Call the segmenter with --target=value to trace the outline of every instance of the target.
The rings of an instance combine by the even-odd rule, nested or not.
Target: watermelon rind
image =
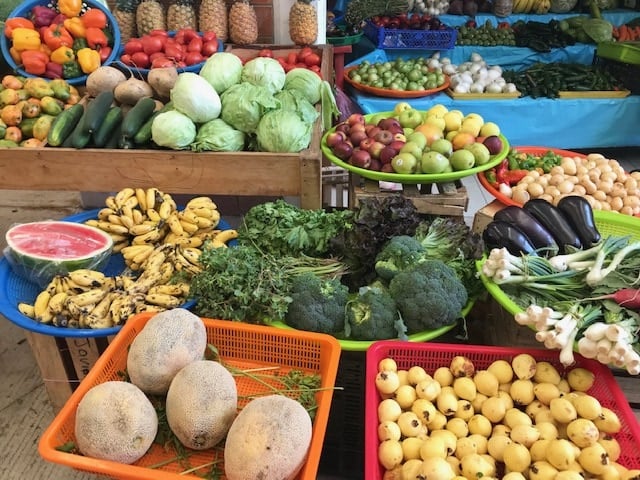
[[[91,226],[71,222],[48,220],[47,221],[18,224],[10,228],[5,235],[7,246],[3,253],[13,272],[22,278],[41,287],[45,287],[55,275],[63,275],[75,270],[85,268],[102,271],[106,268],[112,253],[113,241],[108,233]],[[67,251],[65,258],[57,257],[53,246],[50,254],[45,256],[29,251],[28,247],[15,240],[20,235],[29,235],[29,243],[35,246],[41,245],[51,240],[51,235],[40,234],[37,229],[50,226],[63,231],[67,230],[68,235],[78,241],[88,243],[86,239],[91,236],[91,242],[100,245],[91,245],[91,253],[85,253],[74,256]],[[86,244],[84,248],[89,248]]]

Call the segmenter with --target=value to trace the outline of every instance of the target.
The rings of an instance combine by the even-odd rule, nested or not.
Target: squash
[[[158,313],[152,317],[131,343],[127,358],[127,370],[130,380],[144,392],[148,394],[163,395],[167,393],[171,382],[176,373],[189,363],[203,358],[207,343],[207,336],[205,327],[201,319],[186,309],[177,308]]]
[[[237,408],[237,390],[235,380],[229,371],[218,362],[207,360],[201,360],[189,364],[178,372],[171,383],[166,399],[166,409],[167,421],[172,431],[184,446],[197,450],[203,450],[215,446],[223,439],[236,416]]]
[[[84,396],[77,407],[75,422],[75,434],[77,447],[83,455],[94,458],[130,464],[142,457],[152,445],[158,429],[158,420],[155,408],[143,392],[132,383],[121,381],[109,381],[92,387]]]
[[[230,480],[285,480],[295,478],[304,464],[310,446],[312,434],[312,422],[308,413],[300,403],[286,396],[274,394],[253,399],[242,409],[232,424],[225,441],[224,460],[226,478]]]

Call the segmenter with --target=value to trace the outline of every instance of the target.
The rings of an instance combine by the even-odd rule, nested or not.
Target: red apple
[[[490,155],[495,155],[501,152],[503,148],[503,143],[499,136],[490,136],[485,139],[482,143],[486,146],[489,151]]]
[[[373,159],[378,159],[382,150],[385,148],[385,144],[382,143],[378,141],[374,141],[370,148],[368,150]]]
[[[380,130],[380,131],[376,133],[373,137],[375,140],[385,145],[391,144],[392,140],[393,142],[394,136],[390,131],[386,130]]]
[[[342,142],[332,147],[332,151],[339,159],[347,161],[353,153],[354,149],[350,143],[346,142]]]
[[[395,172],[391,163],[390,162],[388,163],[383,163],[381,168],[380,171],[386,173],[395,173]]]
[[[367,135],[372,136],[368,134],[373,128],[377,128],[377,126],[375,124],[371,123],[366,123],[365,126],[365,130],[367,134]]]
[[[340,131],[336,131],[332,132],[327,135],[326,142],[327,146],[332,147],[339,143],[344,142],[347,138],[347,136],[344,132]]]
[[[395,149],[388,145],[381,150],[379,157],[380,161],[384,164],[386,163],[390,163],[392,158],[399,152]]]
[[[388,128],[386,129],[389,131],[394,135],[399,134],[404,134],[404,130],[402,126],[393,124]]]
[[[366,133],[365,126],[364,124],[357,123],[353,123],[355,124],[350,125],[350,129],[349,134],[350,135],[354,132],[360,131]]]
[[[389,145],[389,147],[393,148],[397,152],[399,152],[405,144],[407,142],[399,140],[393,140]]]
[[[383,129],[379,129],[381,128],[377,126],[373,126],[373,128],[369,129],[368,134],[369,137],[371,138],[375,138],[375,136]]]
[[[355,131],[357,132],[353,132],[349,135],[349,139],[353,145],[354,146],[359,146],[362,140],[369,138],[365,132],[363,131]]]
[[[391,117],[389,117],[380,120],[377,125],[381,128],[389,131],[391,126],[401,127],[399,121],[395,118]]]
[[[406,142],[406,137],[404,133],[396,133],[394,134],[393,135],[393,140],[398,141]]]
[[[350,126],[348,123],[344,122],[341,123],[337,125],[335,130],[338,132],[343,132],[348,135],[350,131]]]
[[[369,167],[371,163],[371,155],[367,151],[360,149],[355,149],[349,159],[350,164],[360,168],[365,168],[365,169]]]
[[[355,124],[363,124],[364,126],[365,120],[365,119],[363,115],[359,113],[353,113],[346,120],[349,125],[352,126]]]
[[[372,158],[370,164],[368,168],[369,170],[380,171],[383,165],[380,160],[376,158]]]
[[[362,150],[364,150],[368,152],[371,147],[375,142],[374,138],[367,137],[360,142],[359,147]]]

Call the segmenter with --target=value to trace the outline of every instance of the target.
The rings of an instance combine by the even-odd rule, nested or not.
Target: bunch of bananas
[[[551,6],[551,0],[514,0],[512,12],[515,13],[525,13],[544,14],[548,13]]]

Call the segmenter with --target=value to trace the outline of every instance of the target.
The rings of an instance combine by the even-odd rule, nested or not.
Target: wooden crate
[[[86,376],[97,360],[107,347],[114,337],[110,336],[90,338],[57,337],[26,331],[25,334],[41,373],[48,396],[55,412],[60,410],[77,387],[82,379]]]
[[[472,231],[475,233],[481,234],[489,223],[493,220],[494,214],[506,206],[497,200],[494,201],[486,205],[477,211],[474,217],[472,227]]]

